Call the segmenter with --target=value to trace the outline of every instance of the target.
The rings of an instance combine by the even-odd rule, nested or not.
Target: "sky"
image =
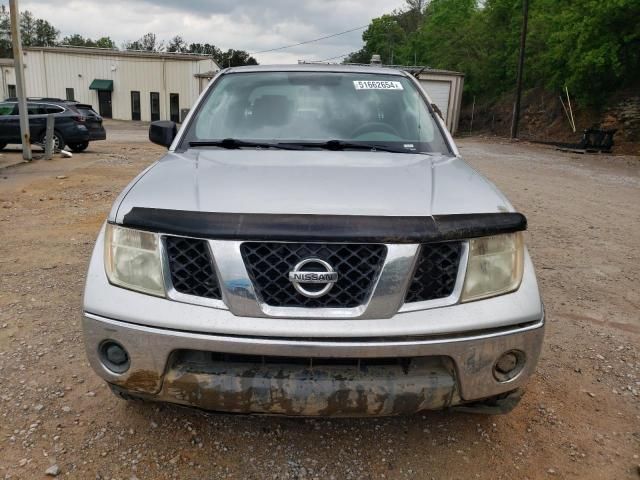
[[[168,40],[176,35],[182,36],[187,43],[211,43],[224,50],[231,48],[244,50],[251,53],[301,42],[367,25],[371,19],[390,12],[404,4],[403,0],[154,0],[20,0],[19,7],[22,11],[29,10],[37,17],[46,19],[61,31],[60,38],[75,33],[94,39],[109,35],[119,47],[126,41],[135,40],[148,32],[154,32],[159,39]],[[261,64],[295,63],[299,60],[316,61],[346,54],[361,48],[364,28],[336,37],[284,50],[254,55]]]

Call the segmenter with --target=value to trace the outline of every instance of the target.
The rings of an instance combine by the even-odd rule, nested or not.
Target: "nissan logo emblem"
[[[330,264],[323,260],[315,258],[308,258],[296,264],[293,270],[288,275],[289,280],[297,291],[301,294],[309,298],[318,298],[323,296],[329,292],[338,279],[338,273],[334,271]],[[307,284],[324,285],[322,289],[309,289],[302,286]]]

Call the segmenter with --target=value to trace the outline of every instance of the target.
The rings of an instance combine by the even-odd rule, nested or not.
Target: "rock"
[[[151,424],[151,428],[155,428],[154,429],[158,427],[158,424],[156,422],[152,421]]]
[[[95,397],[96,395],[96,393],[92,391],[90,391],[86,393],[86,396],[91,397]]]
[[[18,463],[20,467],[24,467],[27,463],[29,461],[25,458],[21,459]]]
[[[71,407],[67,406],[63,406],[62,409],[63,412],[68,413],[71,411]]]
[[[60,175],[56,176],[56,179],[65,179],[69,178],[65,175]]]
[[[60,471],[60,467],[56,464],[55,464],[51,466],[45,471],[45,475],[55,477],[59,475]]]
[[[38,412],[43,411],[41,410],[45,407],[41,404],[37,404],[39,405],[35,405],[34,408],[35,411]]]

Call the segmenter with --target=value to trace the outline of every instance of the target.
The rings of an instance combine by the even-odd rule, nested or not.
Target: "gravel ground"
[[[477,138],[459,140],[462,153],[475,167],[494,181],[529,219],[528,245],[535,262],[548,314],[547,338],[540,365],[520,406],[509,415],[492,417],[432,411],[411,417],[374,419],[300,419],[213,414],[169,405],[129,403],[116,399],[89,368],[84,353],[79,319],[84,274],[95,237],[115,197],[133,176],[162,153],[162,149],[147,143],[144,124],[108,123],[109,141],[92,144],[87,153],[0,169],[0,476],[7,478],[152,479],[251,478],[328,479],[385,478],[458,478],[462,479],[559,478],[640,479],[640,315],[640,249],[640,159],[636,157],[572,155],[537,146]],[[9,152],[1,160],[9,165],[18,154]]]

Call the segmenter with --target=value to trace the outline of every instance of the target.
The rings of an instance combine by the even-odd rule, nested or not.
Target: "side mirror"
[[[155,121],[150,124],[149,133],[149,140],[152,142],[169,148],[177,134],[177,127],[176,123],[172,121],[161,120],[159,121]]]

